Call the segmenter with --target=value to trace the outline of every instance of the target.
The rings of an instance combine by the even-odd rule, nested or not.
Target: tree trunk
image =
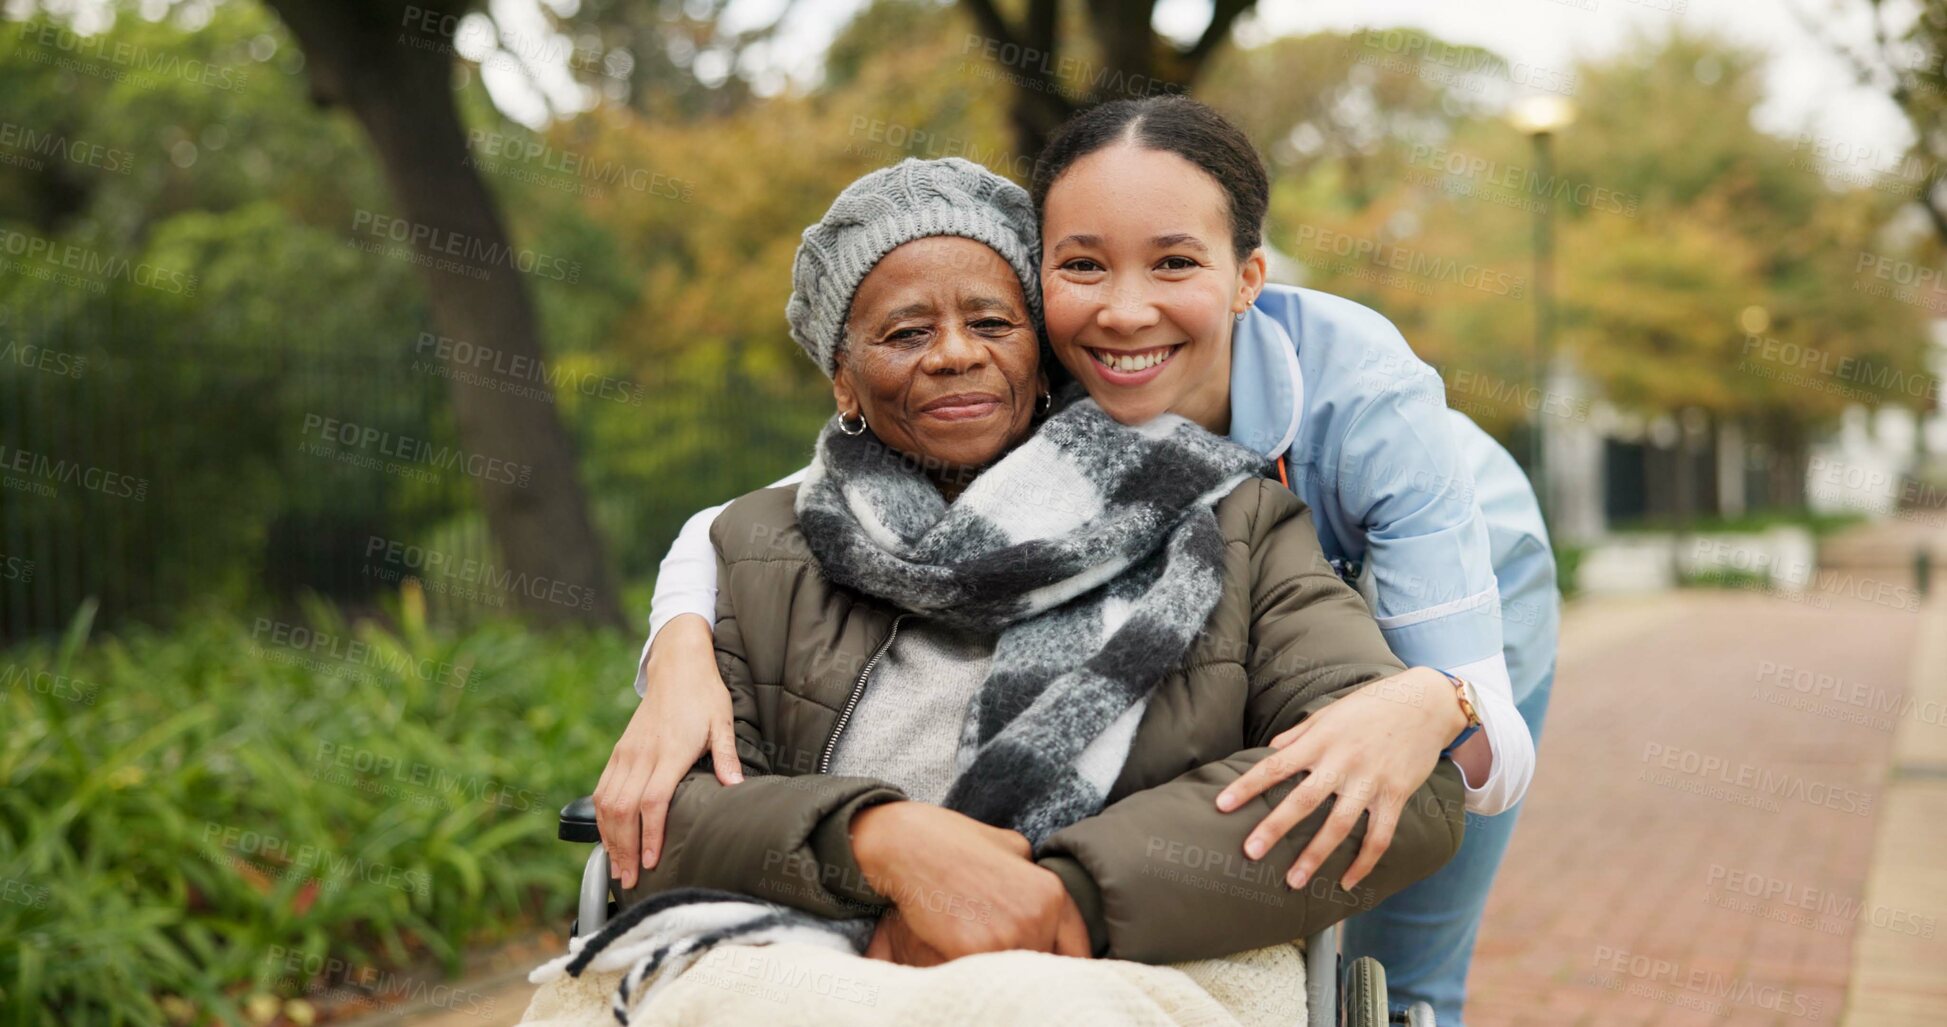
[[[1089,97],[1092,103],[1144,95],[1135,88],[1139,85],[1145,88],[1159,77],[1156,58],[1162,45],[1151,28],[1152,0],[1087,0],[1093,34],[1102,50],[1107,73],[1099,78]],[[1180,85],[1186,84],[1171,76],[1168,80]]]
[[[962,0],[962,4],[984,35],[993,41],[995,51],[1003,56],[1010,79],[1016,83],[1009,114],[1017,154],[1030,160],[1035,159],[1052,133],[1075,109],[1062,93],[1062,84],[1051,70],[1059,67],[1056,56],[1059,0],[1030,0],[1024,24],[1018,29],[1010,25],[992,0]]]
[[[513,260],[454,257],[455,239],[471,254],[515,254],[490,193],[472,166],[452,86],[451,42],[466,0],[420,0],[416,6],[390,0],[267,0],[302,44],[314,102],[347,107],[370,136],[402,219],[410,224],[435,324],[441,333],[495,352],[510,363],[526,360],[542,366],[534,308]],[[525,485],[497,480],[494,474],[474,474],[488,526],[507,570],[527,586],[514,588],[524,614],[543,623],[578,621],[627,626],[577,472],[576,455],[552,405],[467,383],[456,372],[450,391],[460,442],[468,454],[530,469]],[[435,259],[470,264],[474,274],[437,269]],[[430,32],[420,17],[451,17]]]

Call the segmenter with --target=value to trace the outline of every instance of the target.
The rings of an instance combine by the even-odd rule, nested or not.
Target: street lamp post
[[[1511,125],[1531,138],[1535,153],[1535,172],[1545,194],[1534,215],[1534,271],[1535,333],[1532,358],[1532,377],[1539,396],[1546,400],[1554,359],[1555,305],[1553,283],[1553,237],[1554,193],[1552,147],[1552,135],[1573,122],[1576,110],[1566,98],[1549,95],[1524,96],[1511,106],[1507,115]],[[1545,401],[1535,404],[1530,443],[1530,473],[1545,520],[1552,520],[1557,505],[1553,500],[1545,454]]]

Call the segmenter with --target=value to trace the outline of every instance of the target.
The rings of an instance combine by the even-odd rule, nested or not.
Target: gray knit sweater
[[[830,770],[832,774],[871,777],[900,788],[910,799],[939,805],[973,753],[963,734],[970,705],[990,670],[997,637],[959,631],[937,621],[911,620],[902,629],[869,678],[866,689],[838,741]],[[1107,795],[1123,764],[1146,705],[1146,699],[1132,705],[1084,749],[1075,762],[1076,771],[1100,793]]]
[[[840,736],[830,768],[831,774],[873,777],[900,788],[913,800],[939,805],[957,774],[962,730],[970,703],[988,673],[996,641],[993,637],[957,631],[937,621],[908,621],[871,675],[854,713]]]

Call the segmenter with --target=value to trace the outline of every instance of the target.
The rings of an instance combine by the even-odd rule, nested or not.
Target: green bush
[[[1711,516],[1694,518],[1681,528],[1692,534],[1759,533],[1775,527],[1802,527],[1817,537],[1826,537],[1863,523],[1868,519],[1865,514],[1856,512],[1819,512],[1798,508],[1783,508],[1750,512],[1736,516]],[[1667,534],[1680,526],[1668,518],[1612,526],[1611,533],[1620,535],[1641,534]]]
[[[1753,571],[1728,568],[1714,568],[1682,575],[1680,583],[1685,588],[1711,588],[1750,591],[1765,591],[1771,587],[1771,580],[1767,575]]]
[[[511,624],[488,623],[457,636],[427,629],[422,599],[410,589],[390,609],[393,627],[347,622],[318,601],[292,621],[192,611],[167,635],[142,629],[91,641],[87,608],[61,643],[22,647],[0,654],[0,992],[0,1021],[159,1024],[192,1008],[225,1022],[242,1022],[248,995],[299,995],[343,982],[290,971],[292,965],[385,969],[436,960],[453,973],[465,948],[541,924],[566,926],[585,849],[555,841],[555,810],[591,789],[634,700],[625,684],[636,641],[618,634],[532,635]]]

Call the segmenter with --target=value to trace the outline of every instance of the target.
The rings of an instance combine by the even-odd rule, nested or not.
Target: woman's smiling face
[[[1043,287],[1047,334],[1056,356],[1112,418],[1133,425],[1172,411],[1222,435],[1228,430],[1232,327],[1264,284],[1265,263],[1261,250],[1240,261],[1235,254],[1227,196],[1214,178],[1178,155],[1121,142],[1076,160],[1048,190],[1043,209]]]
[[[956,487],[1032,433],[1036,397],[1048,388],[1040,369],[1039,342],[1020,281],[1006,260],[987,245],[961,237],[932,236],[905,243],[883,257],[862,281],[853,299],[832,388],[839,412],[848,419],[863,416],[876,436],[891,448],[914,458],[945,487]]]

